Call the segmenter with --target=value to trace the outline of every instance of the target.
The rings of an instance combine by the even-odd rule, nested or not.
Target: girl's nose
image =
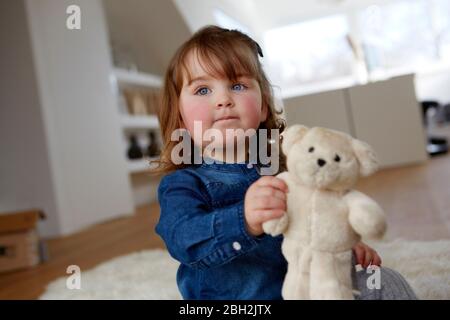
[[[225,102],[221,102],[217,103],[217,107],[232,107],[233,105],[233,103],[229,100]]]
[[[217,101],[216,104],[217,107],[230,107],[234,106],[234,104],[231,98],[226,94],[224,94],[220,96]]]

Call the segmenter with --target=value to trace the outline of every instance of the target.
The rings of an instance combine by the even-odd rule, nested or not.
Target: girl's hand
[[[370,264],[372,265],[381,266],[382,261],[380,257],[376,251],[361,241],[361,242],[357,243],[353,248],[354,253],[355,253],[357,264],[360,264],[363,268],[367,268]]]
[[[264,176],[259,179],[250,186],[246,193],[244,206],[247,231],[254,236],[260,236],[263,232],[262,224],[269,220],[280,218],[286,211],[286,193],[288,190],[286,183],[281,179],[271,176]]]

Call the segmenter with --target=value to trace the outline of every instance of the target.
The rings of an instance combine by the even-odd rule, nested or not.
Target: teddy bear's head
[[[373,150],[368,144],[353,138],[347,134],[329,129],[322,128],[318,127],[310,128],[300,125],[295,125],[288,128],[283,135],[282,150],[287,158],[287,166],[288,170],[298,182],[311,188],[326,189],[341,191],[349,189],[354,185],[360,176],[367,176],[375,172],[378,167],[377,159]]]

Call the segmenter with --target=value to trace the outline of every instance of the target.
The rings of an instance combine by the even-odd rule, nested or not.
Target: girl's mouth
[[[231,117],[224,117],[220,118],[215,121],[216,123],[219,122],[228,122],[239,119],[237,117],[233,117],[229,116]]]

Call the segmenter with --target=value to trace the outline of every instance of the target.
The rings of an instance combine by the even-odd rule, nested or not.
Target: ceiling
[[[162,0],[103,0],[103,4],[109,31],[111,45],[118,48],[125,54],[131,56],[141,71],[162,75],[171,57],[180,44],[186,40],[191,34],[190,29],[172,1]]]
[[[247,27],[257,41],[261,41],[265,31],[309,19],[346,11],[358,7],[365,7],[371,4],[379,4],[401,0],[169,0],[103,0],[111,42],[130,52],[139,67],[143,71],[162,75],[171,57],[180,44],[186,40],[195,31],[206,24],[217,24],[213,14],[214,9],[218,9]]]
[[[372,4],[379,4],[391,2],[400,0],[207,0],[174,0],[181,13],[184,17],[192,30],[196,30],[203,25],[209,23],[215,23],[212,14],[212,10],[216,8],[220,9],[224,12],[252,30],[257,37],[261,37],[264,32],[270,29],[287,25],[316,17],[347,11],[354,8],[365,7]]]

